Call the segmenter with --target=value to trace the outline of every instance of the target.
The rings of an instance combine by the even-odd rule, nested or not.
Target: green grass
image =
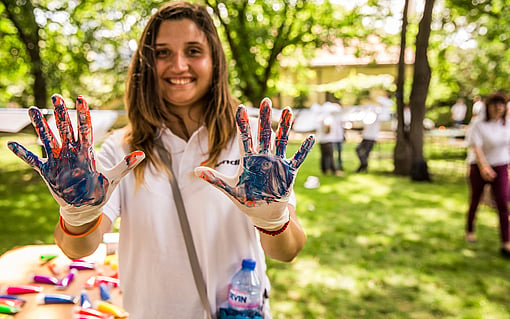
[[[379,144],[372,155],[368,174],[351,173],[358,165],[354,150],[355,144],[347,142],[343,154],[346,172],[346,177],[322,176],[319,167],[319,150],[316,146],[300,170],[295,186],[298,201],[297,214],[307,234],[307,241],[304,249],[292,264],[268,260],[268,272],[272,282],[271,305],[274,318],[467,318],[508,318],[510,311],[510,262],[499,257],[499,239],[497,217],[494,211],[484,206],[480,206],[477,223],[477,244],[466,244],[463,239],[468,197],[463,153],[449,155],[446,159],[438,156],[442,151],[426,150],[433,183],[413,182],[408,178],[393,176],[391,157],[393,142]],[[40,177],[5,148],[6,138],[0,138],[0,254],[18,245],[53,242],[53,229],[57,219],[57,207]],[[321,186],[317,189],[304,189],[304,181],[311,175],[320,177]],[[287,153],[289,157],[298,146],[292,143]]]
[[[53,243],[53,231],[58,219],[58,206],[50,194],[46,185],[37,172],[36,172],[7,149],[6,144],[9,138],[0,137],[0,146],[0,254],[16,246],[31,244]],[[28,135],[17,135],[14,139],[26,145],[33,151],[39,154],[41,149],[35,142],[35,137]]]

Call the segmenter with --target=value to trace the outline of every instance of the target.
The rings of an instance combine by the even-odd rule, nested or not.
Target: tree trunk
[[[404,115],[403,117],[404,104],[405,62],[406,36],[408,21],[408,14],[409,0],[405,0],[402,20],[401,39],[400,52],[398,66],[396,97],[397,111],[397,126],[396,143],[393,156],[394,156],[394,173],[398,175],[408,176],[411,172],[412,162],[412,150],[409,138],[409,133],[404,126]]]
[[[1,0],[5,7],[7,16],[16,28],[20,38],[24,45],[31,60],[31,74],[34,79],[33,89],[34,103],[40,108],[46,108],[47,104],[46,79],[43,71],[42,70],[42,61],[39,48],[39,28],[35,19],[34,8],[31,1],[24,1],[21,5],[14,1],[8,0]]]
[[[424,135],[423,122],[425,114],[426,104],[426,100],[430,82],[431,72],[427,57],[428,43],[431,30],[432,14],[434,4],[434,0],[426,0],[423,15],[419,25],[419,30],[416,39],[416,54],[413,81],[410,99],[411,113],[412,111],[410,133],[410,140],[412,147],[412,162],[411,179],[418,181],[429,181],[430,179],[427,164],[424,158],[423,151],[423,145]]]

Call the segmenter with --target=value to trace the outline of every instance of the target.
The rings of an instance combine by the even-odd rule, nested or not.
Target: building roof
[[[398,63],[400,51],[399,46],[389,46],[381,42],[380,38],[376,35],[369,35],[366,40],[362,42],[357,38],[350,39],[345,46],[343,39],[337,39],[332,46],[325,47],[319,50],[315,58],[311,59],[309,65],[312,67],[321,67],[347,65],[366,65],[370,64],[383,65],[393,65]],[[414,53],[411,48],[407,48],[405,56],[405,64],[414,64]]]

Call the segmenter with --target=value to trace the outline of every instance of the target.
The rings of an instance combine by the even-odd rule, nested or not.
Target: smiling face
[[[203,99],[209,90],[212,80],[213,67],[211,51],[205,33],[192,21],[188,19],[180,20],[166,20],[161,23],[156,39],[155,47],[156,67],[159,85],[164,100],[165,100],[173,106],[178,107],[178,111],[195,107],[202,107],[205,103]]]

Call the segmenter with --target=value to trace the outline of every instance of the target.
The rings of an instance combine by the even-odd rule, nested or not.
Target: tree
[[[246,0],[224,1],[206,0],[207,5],[211,7],[222,28],[232,59],[231,77],[234,81],[234,87],[238,88],[240,94],[254,105],[258,105],[262,97],[276,93],[275,86],[270,83],[277,77],[278,59],[284,49],[291,46],[296,47],[311,47],[315,48],[332,41],[338,32],[346,32],[343,34],[349,36],[344,27],[350,25],[353,33],[358,20],[353,18],[354,12],[347,16],[339,7],[333,8],[329,1],[320,2],[302,0],[290,1],[250,1]]]
[[[452,100],[456,99],[458,95],[465,97],[472,97],[476,95],[488,95],[493,91],[498,89],[506,91],[510,91],[510,84],[508,80],[508,70],[510,66],[510,42],[508,38],[510,34],[510,26],[508,22],[510,18],[510,0],[486,1],[445,0],[448,8],[443,14],[441,21],[446,34],[442,37],[448,45],[441,54],[440,67],[447,70],[440,79],[444,82],[450,83],[453,93]],[[468,33],[464,38],[455,35]]]
[[[404,131],[404,98],[405,68],[405,60],[406,42],[408,19],[409,0],[405,0],[402,17],[401,40],[399,57],[396,94],[397,114],[397,126],[396,143],[394,151],[394,173],[398,175],[409,175],[411,172],[412,164],[411,166],[412,148],[408,132]]]
[[[23,50],[27,53],[30,60],[30,74],[33,79],[33,92],[35,103],[43,108],[46,107],[47,100],[46,83],[46,76],[42,70],[43,61],[42,61],[39,47],[40,39],[39,35],[40,29],[35,19],[34,8],[30,1],[0,0],[0,1],[4,6],[5,14],[15,27],[19,38],[24,46]]]
[[[21,1],[9,0],[0,0],[0,67],[0,87],[6,87],[6,90],[0,90],[0,104],[13,100],[22,106],[35,105],[43,108],[47,106],[49,94],[60,93],[66,97],[74,98],[79,95],[87,96],[90,106],[98,106],[120,97],[124,89],[124,79],[133,50],[130,46],[130,41],[137,38],[150,11],[146,9],[154,5],[150,0],[121,2],[113,0],[92,0],[76,2],[61,1],[25,0]]]
[[[429,64],[427,55],[429,38],[431,30],[432,16],[434,4],[434,0],[426,0],[423,14],[416,39],[416,54],[412,88],[410,97],[411,117],[411,121],[409,138],[412,146],[412,164],[411,175],[412,179],[417,181],[430,180],[427,164],[424,158],[423,151],[423,140],[424,134],[423,123],[426,108],[425,105],[430,83],[431,73],[431,69]]]

